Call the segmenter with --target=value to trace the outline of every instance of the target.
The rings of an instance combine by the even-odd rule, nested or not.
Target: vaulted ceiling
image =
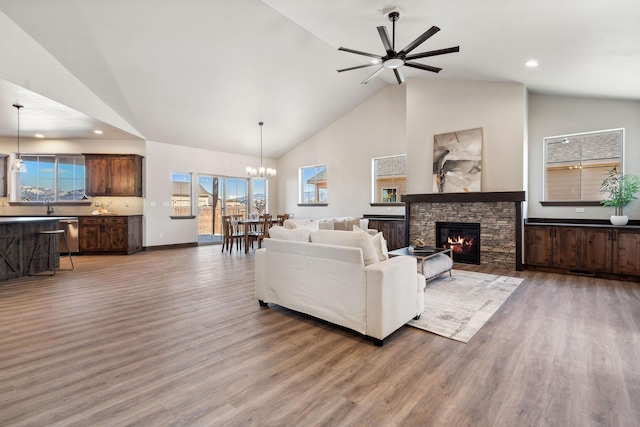
[[[444,69],[439,74],[402,67],[406,79],[482,79],[523,83],[530,91],[582,96],[640,100],[640,24],[640,1],[634,0],[541,0],[533,2],[498,0],[397,0],[390,2],[375,0],[133,0],[123,1],[101,0],[0,0],[0,12],[29,36],[129,126],[124,127],[97,119],[79,105],[67,106],[59,99],[50,99],[6,77],[0,64],[0,135],[16,135],[14,102],[25,104],[22,114],[25,136],[38,132],[52,138],[84,138],[88,128],[103,127],[106,133],[99,138],[142,139],[250,155],[259,155],[259,121],[264,121],[264,156],[277,158],[334,121],[388,84],[397,84],[393,72],[387,70],[365,85],[361,83],[377,66],[339,73],[335,70],[365,64],[370,58],[336,50],[341,46],[382,55],[384,51],[376,26],[393,27],[383,13],[397,6],[401,18],[396,24],[396,48],[403,47],[434,25],[442,30],[418,47],[414,53],[460,45],[460,52],[415,61]],[[539,66],[533,69],[524,65],[529,60],[538,60]],[[8,47],[12,40],[0,40],[0,49]]]

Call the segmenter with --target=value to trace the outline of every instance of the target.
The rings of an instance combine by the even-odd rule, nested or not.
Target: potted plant
[[[627,205],[630,201],[635,199],[640,187],[640,178],[635,175],[626,175],[618,171],[615,166],[607,172],[607,176],[602,183],[600,192],[608,194],[608,199],[600,201],[602,205],[607,206],[614,207],[614,215],[612,215],[610,220],[613,225],[625,225],[628,221],[628,217],[623,214],[623,207]]]

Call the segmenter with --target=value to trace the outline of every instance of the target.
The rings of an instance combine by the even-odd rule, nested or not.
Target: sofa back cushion
[[[302,223],[293,222],[292,225],[293,229],[307,229],[311,231],[314,231],[319,229],[319,223],[316,221],[311,221],[309,222]]]
[[[308,242],[310,241],[311,230],[303,228],[297,229],[288,229],[282,226],[274,226],[269,229],[269,237],[273,239],[293,241]]]
[[[378,262],[379,258],[371,237],[368,233],[362,231],[348,232],[333,230],[319,230],[311,232],[310,241],[313,243],[317,243],[331,245],[344,246],[360,248],[362,251],[364,266]]]

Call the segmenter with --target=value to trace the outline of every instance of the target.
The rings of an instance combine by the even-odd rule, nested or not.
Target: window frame
[[[81,154],[69,153],[58,154],[46,153],[23,153],[18,156],[26,162],[40,164],[40,158],[52,158],[54,171],[52,179],[53,183],[52,194],[41,199],[38,195],[35,200],[21,200],[21,176],[31,172],[13,172],[8,174],[10,182],[9,204],[13,206],[31,206],[44,204],[48,200],[50,205],[89,205],[92,203],[86,193],[87,183],[85,156]],[[65,187],[60,183],[60,179],[66,179],[60,177],[60,160],[64,158],[82,159],[84,170],[83,185],[82,189],[74,187],[73,191],[83,190],[83,196],[77,199],[66,200],[59,198],[60,188]],[[39,180],[40,173],[38,173],[35,180]],[[15,153],[11,158],[15,158]],[[40,172],[40,167],[36,168]],[[33,165],[27,169],[33,168]]]
[[[191,219],[195,218],[194,212],[193,181],[193,172],[171,172],[171,210],[170,219]],[[177,200],[174,188],[174,183],[180,183],[188,181],[177,181],[173,178],[178,176],[187,177],[189,178],[187,187],[189,192],[189,196],[188,204],[182,204],[183,200],[179,198]],[[188,213],[182,214],[174,212],[176,202],[181,202],[181,205],[176,208],[189,207]],[[179,195],[181,197],[185,195],[181,192]],[[183,188],[180,185],[180,190]]]
[[[396,155],[374,157],[371,161],[371,199],[370,206],[405,206],[404,202],[400,201],[402,192],[402,184],[399,179],[396,184],[395,178],[391,178],[395,181],[388,183],[383,183],[378,186],[378,177],[376,169],[376,162],[382,160],[387,159],[404,158],[405,174],[396,175],[396,169],[393,165],[391,176],[404,176],[404,187],[406,191],[407,179],[407,154],[398,154]],[[395,189],[396,193],[395,202],[388,202],[384,201],[384,189]],[[376,201],[376,196],[380,193],[380,201]]]
[[[543,206],[601,206],[601,198],[597,200],[547,200],[548,189],[549,181],[547,175],[548,166],[547,164],[548,144],[561,139],[580,138],[591,135],[607,133],[620,132],[621,134],[619,151],[620,150],[619,162],[620,170],[624,172],[624,158],[626,133],[625,128],[613,128],[594,131],[573,133],[546,137],[543,138],[542,168],[543,184],[543,190],[542,199],[539,203]],[[583,185],[583,178],[581,175],[580,180],[581,189]],[[580,155],[580,164],[584,161],[582,154]]]
[[[328,206],[328,168],[326,164],[314,164],[316,165],[301,166],[298,170],[298,185],[299,189],[298,194],[298,206]],[[313,169],[314,169],[312,177],[315,177],[324,172],[325,176],[324,183],[326,184],[322,187],[318,187],[318,182],[324,182],[316,180],[314,184],[314,192],[319,197],[321,193],[325,193],[325,201],[316,200],[313,202],[305,202],[304,199],[305,187],[306,183],[302,183],[305,178],[305,170]],[[324,168],[324,170],[317,171],[320,168]],[[324,187],[324,191],[320,190]]]

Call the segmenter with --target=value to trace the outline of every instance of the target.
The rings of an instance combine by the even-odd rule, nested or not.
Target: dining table
[[[258,218],[250,218],[246,219],[241,219],[237,220],[237,224],[243,226],[244,232],[244,247],[245,253],[248,253],[249,243],[249,234],[253,225],[260,225],[262,222],[262,220]],[[276,223],[276,220],[272,219],[271,218],[270,223],[272,224]]]

